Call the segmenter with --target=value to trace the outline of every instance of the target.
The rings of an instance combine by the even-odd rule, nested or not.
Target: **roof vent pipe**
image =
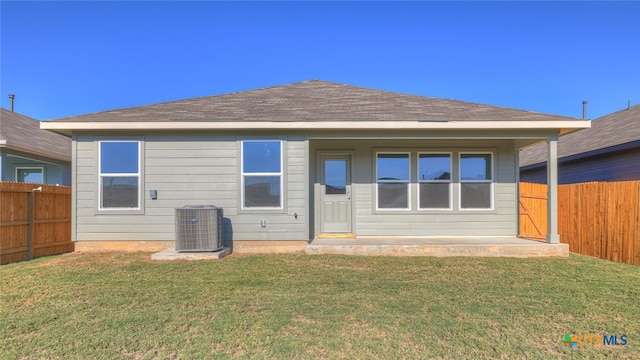
[[[630,110],[631,105],[630,104],[630,98],[628,101],[628,106],[627,110]]]
[[[587,119],[586,115],[587,111],[587,101],[584,101],[582,102],[583,106],[583,114],[582,119]]]
[[[9,94],[10,104],[10,108],[11,112],[14,112],[14,103],[15,95],[13,94]]]

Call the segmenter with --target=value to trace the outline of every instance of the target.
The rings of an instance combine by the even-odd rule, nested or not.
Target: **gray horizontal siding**
[[[355,152],[355,172],[352,187],[354,206],[354,232],[360,236],[517,236],[517,206],[516,157],[510,141],[488,141],[476,140],[454,141],[450,140],[442,141],[433,140],[427,141],[405,140],[401,142],[393,141],[352,141],[346,147],[344,142],[326,141],[312,141],[312,151],[351,150]],[[402,151],[411,152],[412,160],[412,172],[415,172],[418,152],[440,151],[454,152],[454,179],[457,175],[456,163],[457,151],[481,151],[490,150],[495,152],[494,208],[490,210],[458,210],[459,184],[454,181],[452,188],[454,210],[433,211],[417,209],[418,194],[415,179],[411,183],[412,208],[408,211],[388,211],[375,209],[375,150],[384,151]],[[315,214],[317,222],[319,216]]]
[[[97,183],[98,165],[98,159],[97,148],[93,141],[93,137],[85,136],[80,136],[74,142],[75,155],[73,175],[75,179],[73,186],[75,194],[76,216],[74,228],[75,234],[74,238],[78,240],[78,233],[77,231],[78,223],[82,224],[84,219],[88,216],[93,216],[98,203],[96,198],[98,187]]]
[[[625,150],[607,153],[599,155],[566,162],[560,161],[558,168],[558,180],[559,184],[565,184],[596,181],[613,181],[640,180],[640,148],[633,148]],[[546,184],[547,180],[546,165],[532,169],[521,171],[521,181]]]
[[[24,157],[18,157],[9,155],[2,158],[3,171],[1,171],[3,181],[17,181],[16,176],[17,169],[23,167],[31,167],[42,168],[43,172],[43,183],[55,185],[71,185],[70,174],[70,165],[62,161],[50,160],[46,162],[35,159],[31,159]]]
[[[98,196],[97,139],[89,136],[78,136],[76,140],[76,240],[162,240],[173,241],[175,237],[175,209],[187,205],[214,205],[223,208],[225,217],[231,225],[225,229],[225,240],[300,240],[308,239],[306,208],[308,201],[306,160],[307,148],[304,137],[291,137],[284,142],[285,166],[285,209],[277,211],[240,211],[240,146],[238,142],[243,138],[232,136],[184,135],[178,136],[158,136],[144,137],[144,167],[142,175],[144,204],[143,214],[126,214],[97,211]],[[148,190],[157,190],[158,200],[150,200]],[[262,229],[260,222],[266,219],[267,227]],[[299,214],[295,220],[294,213]],[[119,139],[115,136],[109,139]]]
[[[78,136],[76,140],[75,201],[77,240],[174,240],[175,209],[187,205],[215,205],[221,207],[231,226],[226,228],[226,238],[237,240],[308,240],[310,231],[315,232],[318,213],[310,207],[309,186],[315,187],[315,153],[321,150],[348,150],[354,153],[353,195],[354,207],[354,232],[360,236],[477,236],[517,235],[517,205],[516,158],[509,140],[420,141],[416,140],[390,141],[357,140],[343,141],[313,140],[308,147],[304,136],[290,136],[285,140],[284,157],[285,202],[283,211],[249,211],[240,209],[240,136],[175,135],[171,136],[149,136],[145,137],[143,183],[144,208],[142,214],[122,214],[97,211],[97,146],[93,137]],[[384,211],[375,209],[375,162],[374,153],[376,149],[383,151],[410,151],[415,169],[417,151],[450,151],[454,152],[463,151],[495,151],[494,209],[487,211],[462,211],[458,209],[459,183],[452,184],[454,211],[430,211],[417,209],[417,184],[412,183],[412,211]],[[158,190],[158,200],[149,199],[148,190]],[[261,221],[266,221],[267,227],[261,227]]]
[[[106,233],[102,231],[96,232],[88,232],[84,231],[82,232],[78,231],[78,236],[77,241],[99,241],[110,240],[133,241],[147,241],[151,240],[156,241],[175,241],[175,235],[168,232],[159,232],[155,233],[151,232],[136,232],[126,233],[122,232],[116,233]]]

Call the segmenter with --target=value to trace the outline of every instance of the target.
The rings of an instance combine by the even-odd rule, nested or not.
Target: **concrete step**
[[[455,240],[455,239],[419,239],[405,240],[403,244],[397,240],[383,240],[379,239],[369,240],[336,241],[332,242],[324,239],[316,239],[307,246],[306,253],[315,255],[324,254],[373,256],[421,256],[444,257],[462,256],[471,257],[515,257],[519,258],[540,257],[569,257],[569,246],[565,244],[551,244],[535,241],[519,239],[513,240],[509,239],[502,244],[499,239],[491,238],[482,243],[482,239],[475,239],[471,241],[464,239]]]

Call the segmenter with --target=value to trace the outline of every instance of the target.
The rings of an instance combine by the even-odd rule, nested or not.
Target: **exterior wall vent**
[[[223,232],[223,209],[210,205],[188,205],[181,208],[176,208],[176,252],[197,252],[218,251],[224,247]]]

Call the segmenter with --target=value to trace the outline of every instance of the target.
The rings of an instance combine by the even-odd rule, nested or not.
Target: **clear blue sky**
[[[40,120],[113,109],[266,87],[311,79],[317,79],[419,95],[455,99],[576,117],[582,117],[582,100],[589,100],[588,118],[596,118],[640,102],[640,2],[330,2],[326,3],[306,2],[21,2],[1,1],[1,43],[0,84],[2,108],[9,108],[8,93],[16,94],[16,111]]]

